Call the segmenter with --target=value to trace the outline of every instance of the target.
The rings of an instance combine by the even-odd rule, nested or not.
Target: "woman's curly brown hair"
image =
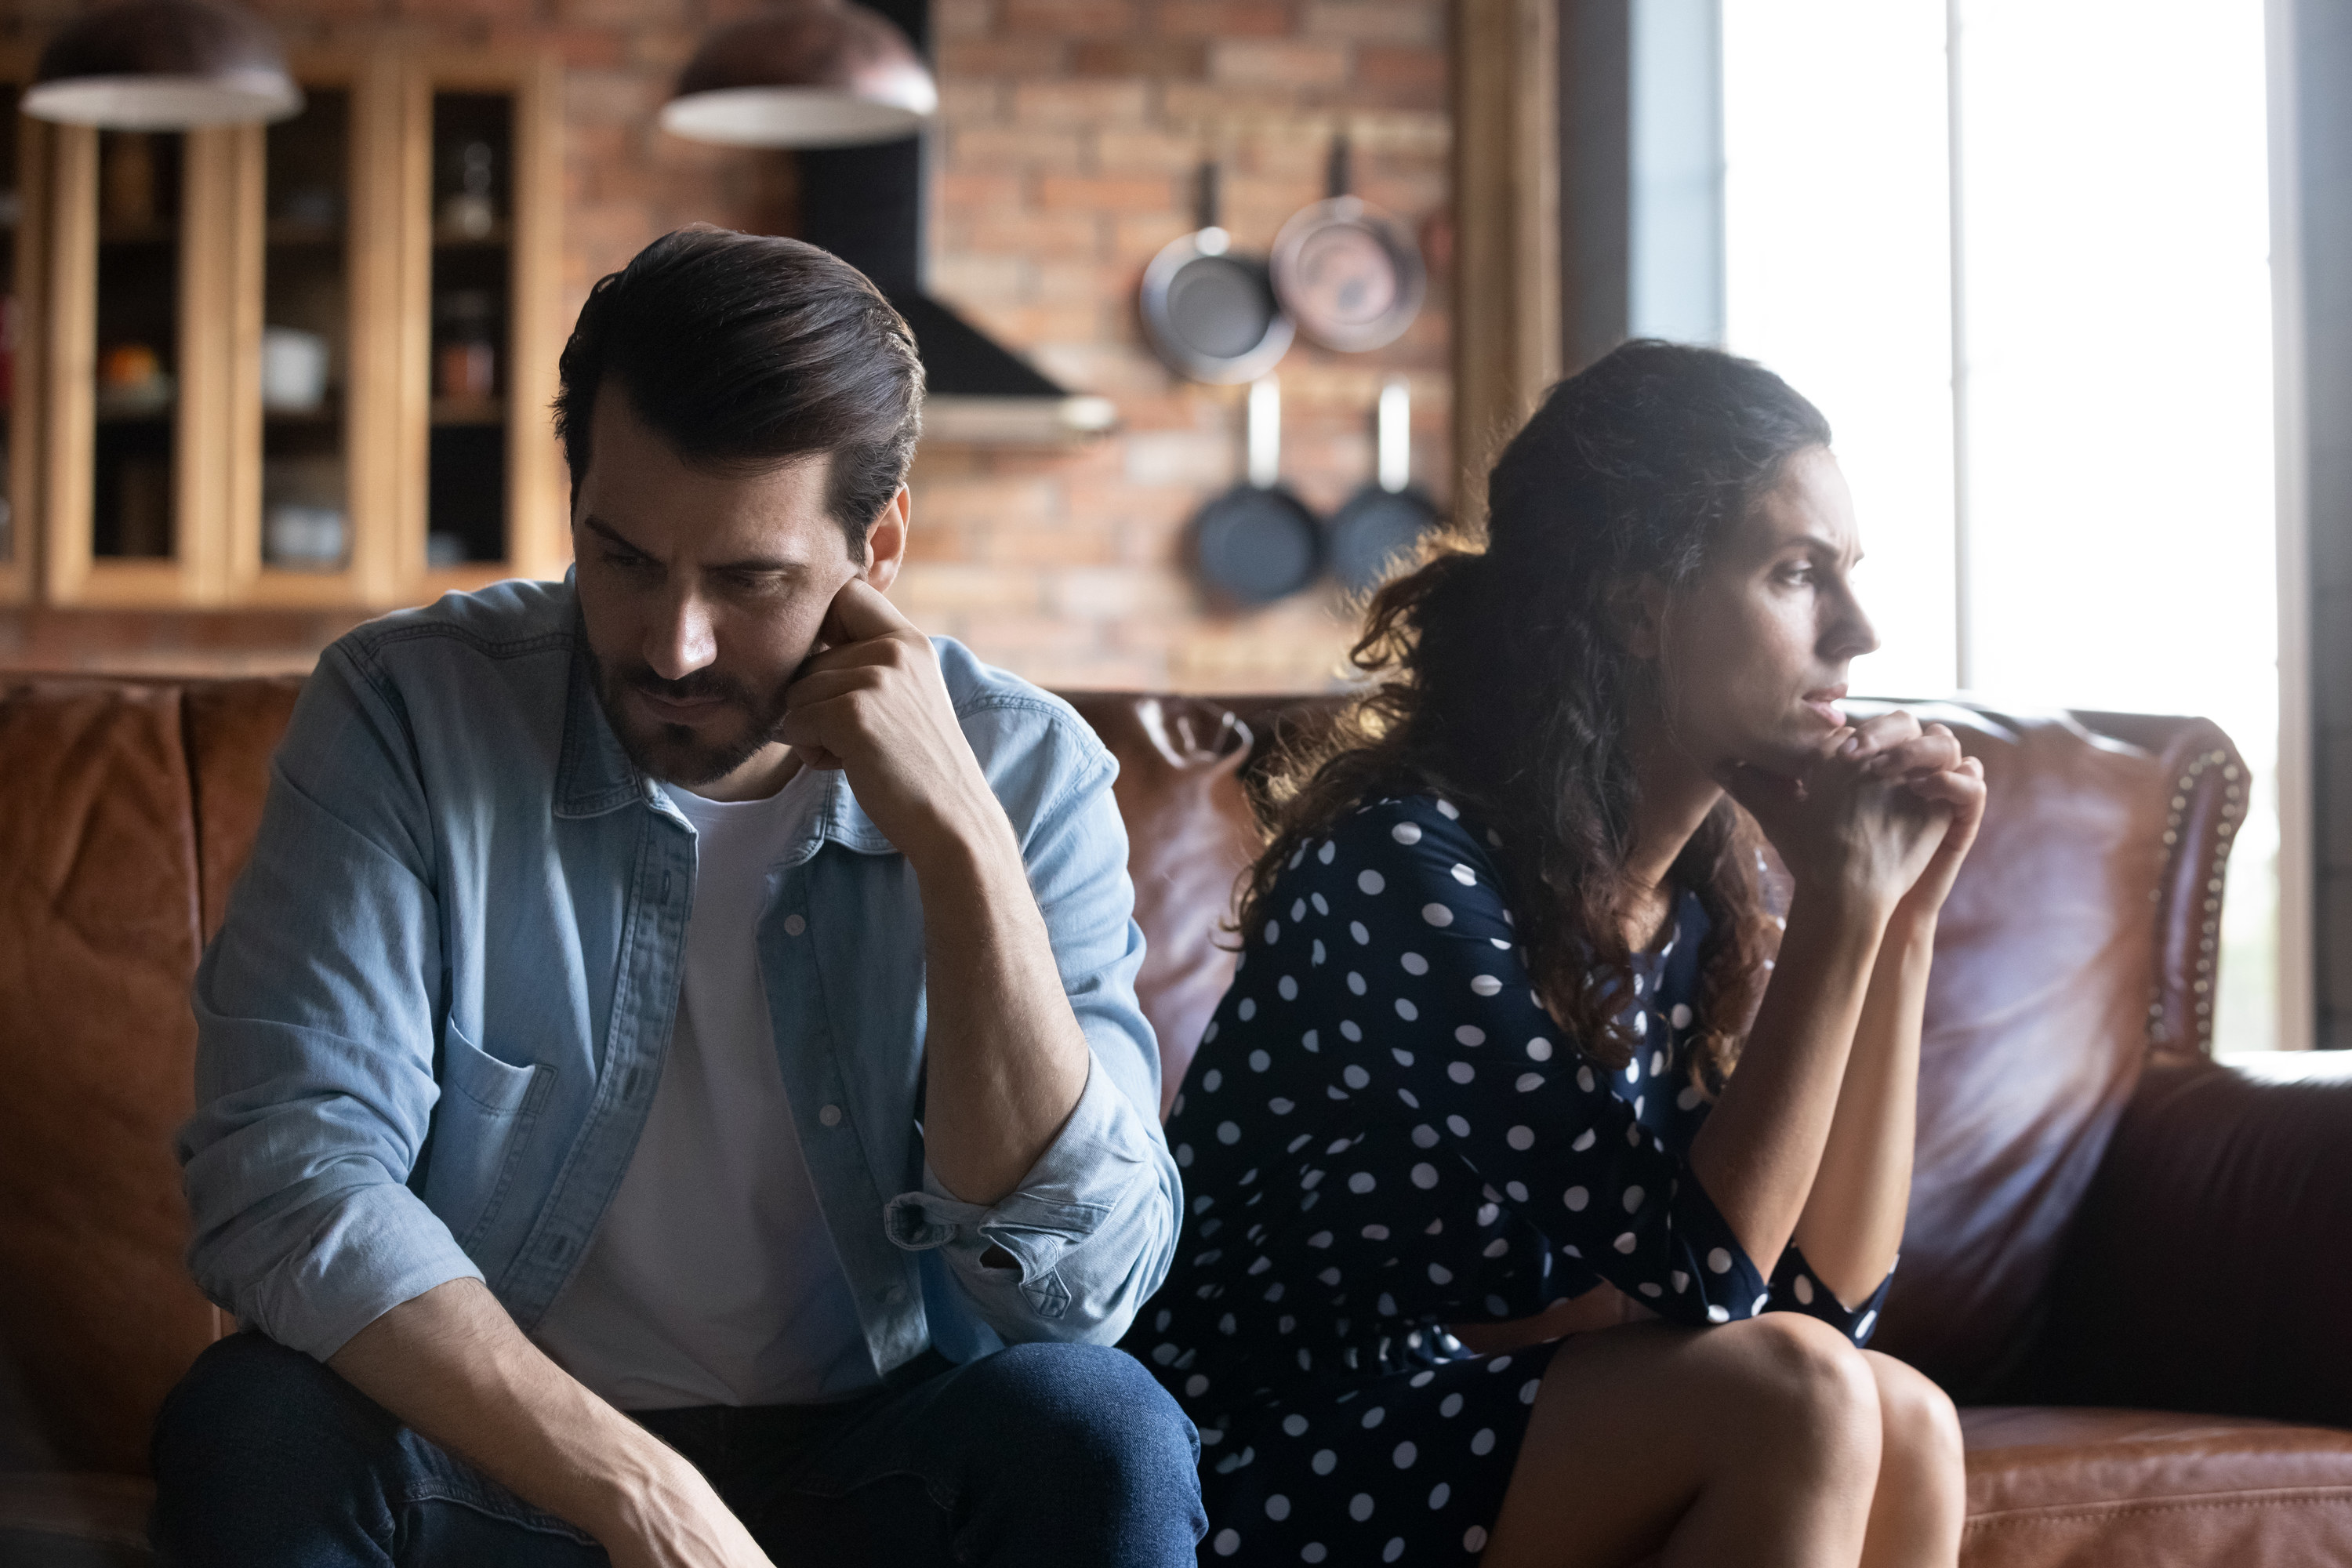
[[[1501,840],[1496,858],[1535,981],[1548,1006],[1593,1059],[1622,1068],[1634,1044],[1617,1018],[1629,994],[1631,955],[1623,933],[1638,785],[1625,740],[1632,705],[1659,700],[1650,668],[1628,655],[1610,628],[1610,596],[1646,575],[1673,592],[1693,582],[1724,531],[1777,483],[1791,457],[1831,439],[1822,414],[1775,374],[1750,362],[1711,350],[1636,340],[1555,386],[1492,469],[1485,540],[1441,543],[1424,563],[1376,593],[1350,661],[1370,679],[1328,732],[1280,758],[1260,800],[1269,840],[1245,879],[1239,929],[1262,923],[1276,881],[1297,853],[1347,811],[1379,794],[1436,789],[1473,811]],[[1694,1081],[1711,1093],[1733,1067],[1778,939],[1760,877],[1759,837],[1727,797],[1716,806],[1672,867],[1672,880],[1698,896],[1711,926],[1702,954],[1704,1041],[1694,1060]]]

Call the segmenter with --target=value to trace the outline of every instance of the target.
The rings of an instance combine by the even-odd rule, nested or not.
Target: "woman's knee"
[[[1842,1463],[1876,1455],[1880,1437],[1880,1401],[1877,1384],[1862,1352],[1829,1325],[1799,1314],[1776,1311],[1740,1324],[1708,1331],[1730,1353],[1738,1371],[1741,1394],[1761,1419],[1755,1435],[1765,1443],[1821,1449]]]
[[[1948,1394],[1922,1373],[1894,1358],[1875,1352],[1864,1352],[1864,1361],[1874,1380],[1882,1432],[1882,1473],[1901,1475],[1909,1488],[1938,1487],[1947,1490],[1964,1488],[1964,1447],[1957,1409]]]

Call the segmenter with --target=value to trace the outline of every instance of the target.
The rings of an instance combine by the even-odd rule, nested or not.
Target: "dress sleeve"
[[[1877,1323],[1880,1310],[1894,1276],[1893,1268],[1865,1299],[1848,1309],[1818,1278],[1793,1241],[1784,1251],[1771,1280],[1767,1310],[1795,1311],[1828,1322],[1856,1345],[1866,1345]]]
[[[1330,837],[1307,846],[1284,881],[1300,894],[1262,931],[1244,933],[1246,963],[1280,968],[1274,989],[1308,1033],[1302,1043],[1334,1057],[1333,1093],[1401,1105],[1412,1122],[1412,1142],[1433,1155],[1400,1176],[1426,1190],[1450,1178],[1433,1156],[1450,1152],[1557,1248],[1671,1321],[1695,1324],[1749,1319],[1769,1305],[1766,1280],[1684,1161],[1638,1122],[1635,1110],[1612,1093],[1601,1068],[1565,1038],[1535,994],[1489,855],[1445,801],[1420,795],[1379,804],[1341,820]]]

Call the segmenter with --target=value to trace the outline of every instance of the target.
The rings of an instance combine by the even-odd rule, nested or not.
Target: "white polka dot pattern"
[[[1605,1278],[1673,1322],[1719,1324],[1783,1307],[1825,1317],[1858,1341],[1874,1325],[1877,1296],[1849,1313],[1787,1256],[1766,1280],[1685,1169],[1681,1152],[1712,1105],[1689,1074],[1706,916],[1686,896],[1668,942],[1636,959],[1625,1029],[1642,1047],[1616,1070],[1595,1068],[1545,1010],[1518,946],[1483,830],[1428,796],[1381,803],[1343,816],[1278,878],[1230,992],[1209,1026],[1168,1126],[1191,1209],[1171,1276],[1127,1343],[1184,1402],[1202,1431],[1207,1556],[1262,1563],[1474,1562],[1487,1539],[1548,1353],[1483,1359],[1463,1349],[1444,1323],[1528,1316]],[[1410,1471],[1412,1489],[1380,1484]]]

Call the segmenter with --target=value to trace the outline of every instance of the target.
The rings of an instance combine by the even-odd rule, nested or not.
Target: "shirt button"
[[[842,1121],[843,1113],[839,1106],[832,1104],[826,1104],[819,1110],[819,1119],[822,1124],[829,1128],[836,1126]]]
[[[788,916],[783,923],[783,928],[788,935],[797,937],[806,931],[806,921],[798,912]]]

